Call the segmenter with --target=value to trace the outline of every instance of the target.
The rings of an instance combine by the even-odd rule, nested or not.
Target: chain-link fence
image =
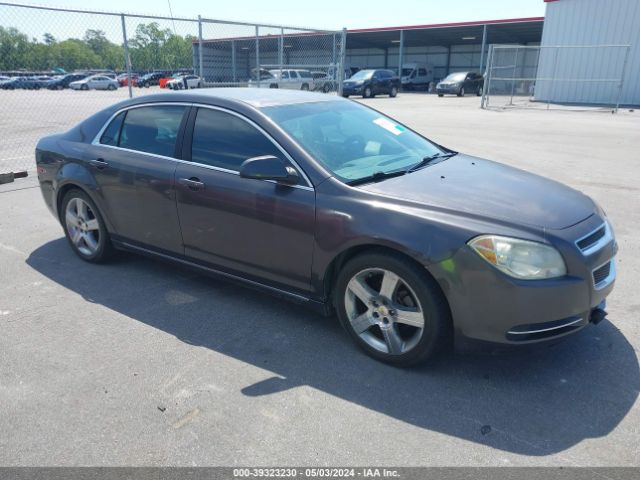
[[[290,88],[331,92],[340,91],[343,74],[345,32],[216,20],[202,17],[188,18],[90,11],[0,2],[0,94],[3,110],[0,120],[3,136],[0,146],[0,174],[34,169],[34,149],[38,139],[47,134],[66,130],[98,110],[132,96],[175,89],[217,87],[247,87]]]
[[[482,102],[483,108],[541,108],[545,109],[588,108],[600,108],[617,111],[625,79],[626,65],[630,49],[629,45],[550,46],[528,46],[492,45],[489,51]]]

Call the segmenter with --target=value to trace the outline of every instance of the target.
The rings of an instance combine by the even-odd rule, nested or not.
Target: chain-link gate
[[[552,46],[531,46],[491,45],[489,51],[482,102],[482,108],[587,108],[600,107],[609,110],[617,111],[623,86],[630,46],[624,45]]]
[[[340,90],[343,76],[345,32],[216,20],[202,17],[188,18],[92,11],[0,2],[0,95],[4,111],[0,118],[3,137],[0,147],[0,174],[34,169],[34,149],[38,139],[45,135],[65,130],[99,110],[128,97],[162,91],[210,87],[270,87],[335,92]]]

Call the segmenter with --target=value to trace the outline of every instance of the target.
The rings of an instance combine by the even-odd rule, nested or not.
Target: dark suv
[[[70,83],[75,81],[82,80],[88,76],[85,74],[68,74],[55,79],[47,83],[47,88],[51,90],[61,90],[69,87]]]
[[[458,72],[450,74],[442,80],[436,85],[436,91],[439,97],[441,97],[445,94],[454,94],[458,96],[465,96],[466,93],[481,95],[484,83],[484,78],[480,73],[474,72]]]
[[[393,71],[387,70],[360,70],[348,79],[343,82],[343,90],[342,95],[347,98],[351,95],[362,95],[363,98],[371,98],[378,94],[387,94],[391,97],[396,97],[400,87],[400,79]]]
[[[144,75],[137,80],[137,87],[143,87],[147,88],[151,86],[155,86],[159,85],[160,79],[168,75],[164,72],[153,72]]]

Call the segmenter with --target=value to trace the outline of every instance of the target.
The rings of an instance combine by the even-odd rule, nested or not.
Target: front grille
[[[576,242],[579,249],[583,251],[587,249],[596,243],[602,238],[606,235],[606,229],[604,225],[594,232]]]
[[[611,262],[607,262],[607,263],[593,271],[593,281],[595,286],[597,286],[605,280],[609,276],[611,268]]]

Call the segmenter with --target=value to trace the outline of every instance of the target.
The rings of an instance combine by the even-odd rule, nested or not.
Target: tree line
[[[23,69],[43,71],[61,67],[67,71],[87,69],[105,69],[125,71],[124,45],[111,42],[103,30],[87,29],[82,39],[74,38],[59,40],[49,33],[45,33],[41,39],[31,38],[16,28],[0,26],[0,71],[7,71]],[[162,29],[156,21],[148,24],[140,24],[135,28],[135,33],[128,41],[129,55],[133,71],[148,71],[156,69],[170,69],[193,68],[192,44],[194,37],[187,35],[183,37],[174,33],[169,29]]]

